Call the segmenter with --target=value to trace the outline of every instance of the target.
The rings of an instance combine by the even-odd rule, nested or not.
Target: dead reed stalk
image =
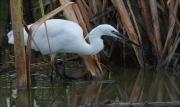
[[[123,0],[111,0],[114,6],[117,10],[120,16],[123,26],[127,32],[130,39],[135,42],[135,43],[140,44],[142,40],[141,41],[141,37],[138,37],[138,36],[134,28],[129,15],[124,3]],[[139,47],[133,46],[135,52],[139,63],[141,67],[144,67],[143,61],[143,57],[141,53],[141,51]]]
[[[16,74],[17,74],[16,79],[17,83],[16,84],[18,89],[27,89],[29,85],[28,81],[30,81],[30,78],[28,78],[28,73],[26,71],[26,59],[25,52],[24,39],[23,32],[22,27],[23,29],[22,20],[22,12],[21,8],[22,4],[21,0],[12,0],[10,1],[11,11],[11,16],[12,26],[15,42],[14,46],[15,58]]]

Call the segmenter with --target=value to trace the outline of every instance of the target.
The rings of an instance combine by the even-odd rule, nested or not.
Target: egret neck
[[[107,35],[106,33],[102,31],[100,27],[96,27],[96,28],[92,30],[89,34],[89,42],[88,44],[85,40],[84,43],[82,45],[81,51],[81,55],[94,55],[98,53],[102,50],[103,50],[104,46],[103,39],[102,41],[101,36],[106,35]]]

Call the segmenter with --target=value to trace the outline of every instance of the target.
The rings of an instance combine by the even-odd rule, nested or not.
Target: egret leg
[[[65,67],[66,63],[65,65],[65,60],[66,56],[65,58],[65,53],[62,54],[62,59],[59,65],[59,67],[61,70],[62,75],[63,79],[68,80],[76,80],[76,78],[68,76],[67,74],[66,76]]]
[[[48,73],[48,77],[51,83],[53,83],[53,67],[50,63],[51,72]]]
[[[62,74],[64,78],[66,78],[65,67],[65,53],[63,53],[62,56],[62,64],[61,62],[62,68]]]
[[[55,71],[57,75],[58,73],[60,75],[57,71],[55,64],[56,66],[56,61],[54,53],[52,56],[51,54],[51,61],[50,62],[51,70],[50,79],[52,83],[53,79],[53,74]]]
[[[53,80],[53,73],[55,69],[54,62],[54,60],[51,60],[50,65],[51,69],[50,76],[49,76],[51,83]]]
[[[61,79],[68,80],[74,80],[77,78],[70,77],[66,75],[65,70],[65,53],[63,53],[62,56],[62,61],[59,62],[61,63],[57,63],[57,61],[54,54],[53,56],[52,54],[51,58],[50,67],[51,65],[51,70],[50,79],[52,83],[53,80],[53,75],[54,71],[58,76],[60,76]],[[58,69],[60,69],[61,72],[60,73]]]

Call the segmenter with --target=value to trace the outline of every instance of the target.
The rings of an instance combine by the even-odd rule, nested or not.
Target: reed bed
[[[159,0],[161,1],[153,0],[139,0],[135,1],[131,0],[113,0],[109,1],[103,0],[73,0],[77,5],[73,6],[69,11],[74,11],[76,16],[78,21],[83,28],[85,32],[90,31],[92,27],[102,23],[109,23],[117,27],[121,30],[126,33],[129,38],[136,43],[140,45],[140,47],[133,46],[134,55],[136,56],[136,63],[139,63],[140,68],[144,68],[147,65],[152,66],[156,69],[168,68],[172,61],[174,62],[173,58],[176,52],[178,53],[180,38],[180,24],[179,19],[180,13],[179,15],[180,0]],[[73,16],[68,16],[70,20]],[[64,0],[60,0],[61,3]],[[111,15],[114,16],[112,19]],[[80,12],[75,12],[79,10]],[[77,13],[82,13],[78,15]],[[102,55],[99,57],[103,57]],[[85,22],[79,22],[84,21]],[[76,19],[71,19],[74,20]],[[89,65],[91,64],[86,64]]]

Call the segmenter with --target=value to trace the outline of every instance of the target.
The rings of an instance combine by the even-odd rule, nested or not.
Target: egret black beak
[[[122,34],[120,32],[112,31],[113,34],[117,35],[117,36],[120,40],[121,41],[122,41],[128,44],[132,44],[136,46],[140,47],[140,45],[132,41],[128,38],[126,37]]]

